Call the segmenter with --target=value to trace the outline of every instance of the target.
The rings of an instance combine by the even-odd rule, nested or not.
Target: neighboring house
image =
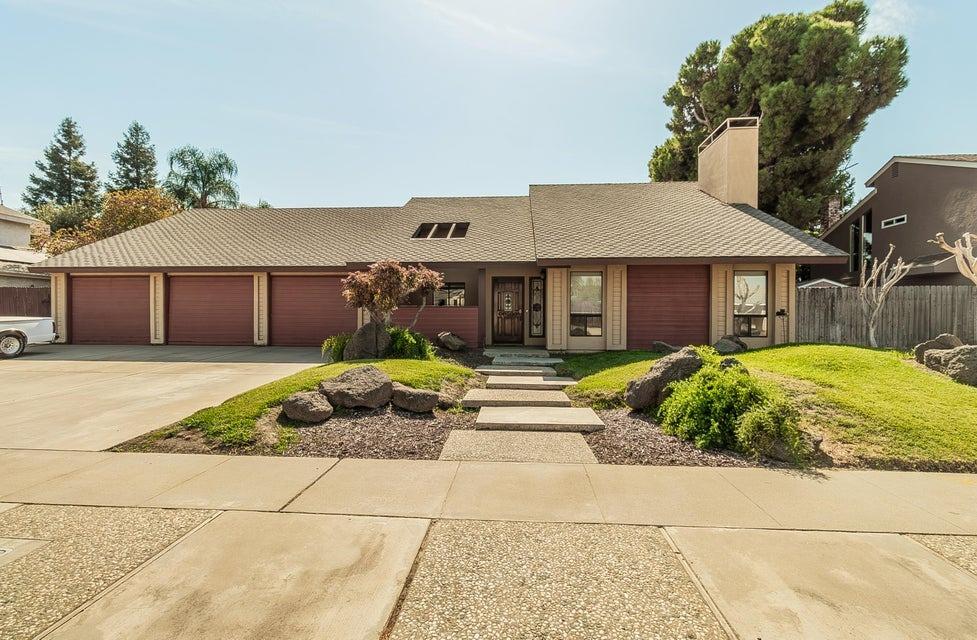
[[[848,284],[857,284],[862,260],[879,260],[885,257],[890,244],[895,245],[894,258],[899,256],[915,265],[900,284],[964,285],[972,284],[958,272],[953,257],[927,242],[941,231],[951,243],[965,232],[977,233],[977,154],[958,154],[954,155],[895,156],[865,183],[873,190],[826,230],[822,236],[825,241],[849,254],[847,264],[812,265],[811,276],[829,278]]]
[[[819,278],[815,279],[799,282],[797,286],[798,289],[807,288],[843,288],[849,286],[827,278]]]
[[[40,222],[34,218],[0,205],[0,287],[50,287],[50,277],[46,274],[28,272],[28,267],[41,262],[47,258],[45,254],[29,250],[32,227]]]
[[[794,340],[795,264],[845,261],[844,253],[757,209],[758,124],[755,118],[725,122],[700,149],[700,182],[617,184],[531,185],[527,196],[487,197],[417,197],[398,207],[281,209],[191,210],[50,259],[33,269],[53,274],[54,313],[62,340],[80,343],[132,343],[316,345],[329,335],[358,328],[364,314],[346,307],[340,291],[340,278],[381,258],[424,264],[445,273],[445,288],[433,295],[417,326],[428,335],[449,329],[471,344],[526,344],[561,350],[648,348],[655,339],[677,344],[707,343],[734,332],[755,346]],[[403,306],[394,315],[395,322],[409,324],[417,307]]]

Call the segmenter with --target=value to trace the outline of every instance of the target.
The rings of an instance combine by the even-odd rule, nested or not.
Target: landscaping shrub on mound
[[[798,461],[804,458],[804,445],[798,425],[799,414],[779,391],[755,379],[742,367],[721,368],[714,362],[708,362],[704,367],[687,379],[671,384],[672,393],[663,402],[658,412],[659,422],[664,432],[692,442],[700,449],[729,449],[753,456],[768,455],[776,449],[787,452],[789,456]]]
[[[341,333],[329,337],[322,343],[321,350],[323,358],[329,357],[329,362],[338,362],[343,360],[343,354],[347,344],[352,337],[352,333]]]
[[[391,338],[391,343],[383,357],[387,358],[425,360],[433,360],[436,354],[433,345],[424,335],[403,327],[391,326],[386,329]],[[329,337],[322,343],[321,351],[324,358],[328,357],[330,362],[339,362],[343,360],[343,355],[347,344],[353,336],[349,333],[342,333]]]

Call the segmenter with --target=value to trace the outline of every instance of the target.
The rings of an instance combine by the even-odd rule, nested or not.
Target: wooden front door
[[[523,343],[524,313],[523,278],[493,278],[493,343]]]

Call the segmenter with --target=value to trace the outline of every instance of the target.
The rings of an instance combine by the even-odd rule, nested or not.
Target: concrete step
[[[470,389],[461,401],[462,406],[467,408],[488,407],[486,406],[499,407],[525,406],[530,407],[571,407],[571,402],[569,398],[563,391],[540,390],[504,389]]]
[[[485,389],[507,389],[530,390],[561,390],[568,386],[576,384],[574,379],[565,377],[545,376],[495,376],[493,375],[488,377]]]
[[[475,369],[476,372],[487,376],[552,376],[556,375],[555,369],[548,367],[493,365],[484,365]]]
[[[549,352],[544,349],[518,346],[492,346],[484,349],[482,354],[488,357],[508,357],[545,358],[549,357]]]
[[[483,407],[480,411],[475,424],[476,429],[512,430],[523,431],[551,431],[588,432],[604,429],[604,423],[591,408],[545,407]]]
[[[492,365],[517,366],[550,366],[563,363],[562,358],[540,357],[504,356],[494,356]]]
[[[589,464],[597,463],[596,457],[580,433],[572,432],[548,432],[484,430],[451,430],[440,454],[439,460],[518,462]]]

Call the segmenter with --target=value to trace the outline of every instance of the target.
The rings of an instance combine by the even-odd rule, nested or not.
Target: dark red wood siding
[[[249,345],[254,343],[253,288],[253,276],[171,276],[168,281],[167,342],[171,344],[214,345]]]
[[[629,265],[627,280],[627,321],[628,329],[627,346],[631,349],[647,349],[655,339],[678,346],[709,343],[710,278],[708,265]]]
[[[69,341],[78,344],[148,344],[150,340],[150,297],[148,276],[129,276],[93,277],[71,277]]]
[[[432,342],[436,342],[437,334],[444,331],[449,331],[459,336],[471,347],[476,347],[480,344],[479,327],[480,307],[475,306],[443,307],[428,305],[423,310],[414,329],[429,338]],[[411,306],[398,308],[392,315],[393,323],[400,326],[410,326],[419,307]]]
[[[319,346],[325,338],[339,333],[356,331],[357,326],[357,313],[355,308],[349,308],[341,294],[341,278],[332,276],[271,276],[270,281],[270,340],[272,345],[289,346]]]

